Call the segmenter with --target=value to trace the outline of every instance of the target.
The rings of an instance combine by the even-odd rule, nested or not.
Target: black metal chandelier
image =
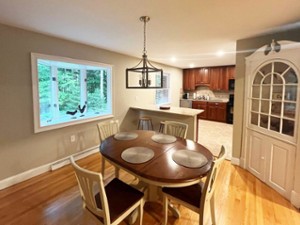
[[[142,58],[138,64],[134,67],[126,69],[126,88],[162,88],[163,84],[163,70],[155,67],[151,64],[147,57],[146,42],[146,24],[150,19],[150,17],[146,16],[142,16],[141,18],[140,16],[140,21],[144,22],[144,46]]]

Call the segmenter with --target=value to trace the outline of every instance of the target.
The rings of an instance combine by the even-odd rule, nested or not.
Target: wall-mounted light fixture
[[[144,22],[144,46],[142,58],[138,64],[134,67],[126,69],[126,88],[162,88],[163,82],[163,70],[155,67],[151,64],[147,57],[146,42],[146,24],[150,19],[150,17],[146,16],[142,16],[141,18],[140,16],[140,21]]]
[[[277,41],[273,39],[271,43],[267,45],[266,50],[265,48],[264,54],[267,55],[273,50],[273,51],[278,52],[281,50],[281,46]]]

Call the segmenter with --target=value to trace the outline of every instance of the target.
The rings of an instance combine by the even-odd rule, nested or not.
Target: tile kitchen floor
[[[199,120],[198,141],[201,144],[207,148],[216,156],[218,155],[222,144],[223,144],[227,151],[227,155],[226,159],[231,160],[232,154],[232,132],[233,128],[232,124],[223,123],[205,120]]]

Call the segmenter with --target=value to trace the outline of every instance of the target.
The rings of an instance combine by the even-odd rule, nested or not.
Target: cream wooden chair
[[[178,188],[162,188],[164,203],[164,216],[165,214],[164,223],[165,225],[167,224],[168,216],[168,210],[169,200],[175,201],[184,206],[199,214],[199,225],[203,225],[205,221],[205,213],[209,211],[206,210],[210,210],[211,216],[212,225],[216,225],[215,213],[214,208],[214,193],[216,181],[220,167],[226,156],[226,152],[224,146],[222,146],[218,158],[213,161],[212,166],[208,174],[204,184],[201,182],[197,184],[190,186]]]
[[[98,129],[99,133],[100,141],[103,142],[106,138],[119,132],[119,121],[117,120],[112,120],[108,122],[102,122],[97,124]],[[103,156],[102,158],[102,167],[101,171],[103,178],[105,174],[105,160]],[[118,177],[119,177],[119,169],[115,167],[115,176]]]
[[[172,135],[182,138],[186,138],[187,134],[188,126],[187,124],[175,121],[164,121],[164,132],[162,133]]]
[[[72,156],[71,155],[70,160],[75,172],[83,202],[83,207],[86,208],[98,218],[102,224],[107,225],[117,225],[135,210],[138,209],[139,213],[139,224],[142,225],[143,212],[144,194],[127,184],[116,178],[115,178],[105,186],[103,182],[103,178],[101,174],[91,171],[82,168],[76,164]]]

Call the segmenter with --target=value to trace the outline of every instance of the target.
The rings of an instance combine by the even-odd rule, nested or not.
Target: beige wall
[[[236,71],[235,94],[234,123],[233,130],[233,157],[240,158],[241,154],[242,145],[243,129],[244,124],[243,117],[244,98],[245,70],[245,57],[250,55],[257,49],[267,44],[271,43],[272,39],[279,40],[288,40],[300,42],[300,28],[296,29],[292,29],[267,35],[237,41],[237,45],[236,66]],[[300,194],[300,151],[298,146],[296,153],[295,183],[294,189]],[[300,133],[300,127],[298,127],[298,133]],[[299,144],[299,142],[299,135],[298,140]]]
[[[135,66],[139,59],[93,47],[61,39],[2,25],[0,25],[0,97],[1,101],[0,114],[0,180],[7,178],[31,169],[37,167],[50,163],[75,153],[99,145],[99,140],[96,125],[97,121],[34,134],[33,129],[33,109],[30,53],[33,52],[94,61],[105,63],[113,65],[113,76],[114,114],[116,118],[122,121],[128,110],[130,105],[154,104],[155,89],[139,90],[125,88],[125,68]],[[171,75],[172,106],[178,106],[179,102],[180,90],[182,86],[182,70],[180,69],[159,65],[167,73]],[[75,135],[77,141],[73,143],[70,142],[70,135]]]

